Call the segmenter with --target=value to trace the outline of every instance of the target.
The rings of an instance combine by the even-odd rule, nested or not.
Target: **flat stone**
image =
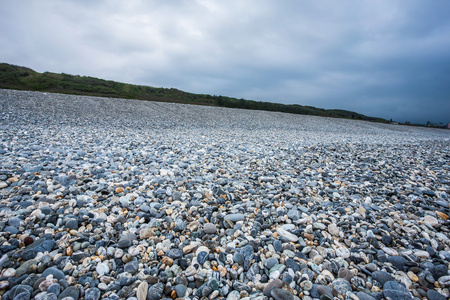
[[[147,298],[148,291],[149,287],[148,283],[146,281],[142,281],[139,285],[137,289],[136,295],[138,300],[146,300]]]
[[[394,281],[387,281],[383,286],[383,293],[384,297],[388,297],[393,300],[405,300],[412,299],[411,295],[404,285],[398,283]]]
[[[266,283],[263,289],[263,293],[267,295],[268,294],[270,294],[273,289],[276,288],[281,288],[283,283],[282,282],[280,279],[275,279]]]
[[[225,220],[228,220],[232,222],[236,222],[244,220],[245,217],[244,214],[238,213],[236,214],[229,214],[224,217]]]
[[[137,261],[130,261],[124,265],[124,271],[130,273],[130,274],[134,274],[138,271],[139,267],[139,265]]]
[[[393,281],[394,279],[390,274],[384,271],[376,271],[372,273],[372,278],[379,282],[382,285],[389,281]]]
[[[392,257],[388,257],[388,261],[394,266],[401,271],[406,264],[407,260],[404,257],[400,256],[390,256]]]
[[[446,298],[445,296],[434,290],[431,289],[427,291],[427,296],[428,300],[445,300]]]
[[[318,285],[317,287],[317,291],[319,294],[320,295],[325,295],[332,299],[333,299],[333,295],[332,290],[329,286],[322,285]]]
[[[80,292],[78,288],[74,286],[69,286],[62,292],[61,293],[58,297],[58,299],[62,299],[68,297],[70,297],[74,299],[74,300],[78,300],[80,295]]]
[[[160,283],[156,283],[149,288],[148,293],[147,299],[150,300],[160,300],[162,296],[164,289],[164,284]]]
[[[271,292],[271,296],[276,300],[294,300],[294,296],[288,291],[280,288],[274,288]]]
[[[14,276],[19,277],[23,275],[23,274],[27,274],[31,272],[33,268],[33,266],[35,266],[37,265],[37,261],[33,259],[30,259],[22,264],[19,268],[16,269],[16,275]]]
[[[298,236],[295,235],[287,231],[280,227],[278,229],[277,227],[277,232],[279,235],[292,242],[298,242],[299,239]]]
[[[360,299],[358,300],[375,300],[377,299],[372,296],[366,293],[362,292],[358,292],[357,294],[356,292],[356,296]]]

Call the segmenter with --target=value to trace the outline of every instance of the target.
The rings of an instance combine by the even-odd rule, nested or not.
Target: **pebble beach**
[[[168,299],[286,300],[301,299],[404,300],[413,299],[444,300],[450,298],[450,130],[376,123],[291,114],[170,103],[43,93],[0,89],[0,296],[4,300],[109,299],[151,300]]]

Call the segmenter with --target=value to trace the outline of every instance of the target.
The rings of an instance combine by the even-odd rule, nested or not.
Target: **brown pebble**
[[[308,233],[304,233],[304,238],[305,238],[311,241],[314,240],[315,236],[312,234]]]
[[[148,276],[146,279],[147,283],[150,284],[154,284],[158,282],[158,278],[154,276]]]
[[[446,214],[442,212],[437,212],[437,214],[440,218],[444,220],[448,220],[449,216]]]
[[[172,266],[174,262],[172,258],[165,256],[162,259],[162,263],[167,266]]]

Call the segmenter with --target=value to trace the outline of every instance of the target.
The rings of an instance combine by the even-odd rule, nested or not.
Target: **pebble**
[[[203,227],[203,231],[208,234],[212,234],[216,233],[217,230],[216,225],[215,225],[211,223],[206,223]]]
[[[383,286],[383,294],[385,298],[389,298],[393,300],[405,300],[412,299],[411,295],[404,285],[398,283],[394,281],[387,281]]]
[[[100,299],[101,295],[101,291],[97,288],[95,287],[90,288],[86,289],[85,294],[84,296],[85,300],[96,300]]]
[[[289,241],[293,242],[297,242],[298,241],[298,237],[295,235],[287,231],[280,227],[280,228],[277,229],[278,234],[283,237]]]
[[[104,263],[99,263],[96,267],[96,269],[97,273],[101,276],[109,273],[110,272],[110,268],[109,268],[108,264]]]
[[[130,261],[124,265],[124,271],[130,273],[130,274],[134,274],[138,271],[139,267],[138,262],[136,261]]]
[[[382,285],[389,281],[393,281],[394,279],[390,274],[384,271],[376,271],[371,274],[373,279],[377,281]]]
[[[271,296],[276,300],[294,300],[294,296],[288,291],[283,289],[278,288],[274,288],[271,292]]]
[[[148,288],[149,286],[147,282],[145,281],[144,281],[140,283],[137,289],[137,294],[136,292],[137,298],[139,300],[146,300],[148,292]]]
[[[429,300],[445,300],[446,298],[445,296],[438,292],[434,290],[430,289],[431,290],[428,290],[426,295],[428,299]]]
[[[63,290],[59,296],[60,299],[67,298],[65,297],[70,297],[75,300],[78,300],[80,295],[80,292],[78,288],[74,286],[69,286],[64,291]]]
[[[350,284],[347,280],[343,279],[336,279],[331,285],[333,292],[336,296],[341,295],[346,295],[347,292],[352,291],[352,288]]]
[[[157,102],[0,90],[0,216],[0,255],[2,299],[86,299],[91,300],[124,298],[146,300],[185,298],[234,299],[331,299],[335,296],[350,299],[374,300],[384,298],[399,299],[448,297],[450,252],[449,225],[449,131],[309,116]]]

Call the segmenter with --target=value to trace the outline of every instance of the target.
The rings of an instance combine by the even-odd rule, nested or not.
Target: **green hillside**
[[[299,114],[354,119],[381,122],[387,122],[385,119],[370,117],[350,111],[333,109],[323,109],[310,106],[294,105],[288,105],[277,103],[266,102],[203,94],[195,94],[186,92],[172,88],[160,88],[122,83],[118,82],[83,76],[64,74],[59,74],[47,72],[39,73],[29,68],[17,66],[5,63],[0,63],[0,88],[60,93],[93,96],[159,101],[206,105],[259,110],[274,111]]]

